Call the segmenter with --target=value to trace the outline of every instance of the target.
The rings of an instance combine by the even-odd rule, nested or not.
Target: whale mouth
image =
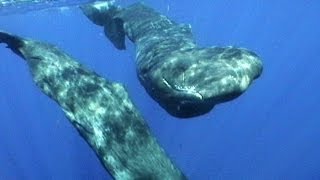
[[[183,101],[201,101],[204,99],[202,94],[197,90],[196,86],[189,86],[183,85],[173,84],[166,80],[167,79],[163,77],[162,80],[166,87],[172,91],[172,94],[169,96],[173,96],[179,98],[177,99],[181,99],[181,103]]]

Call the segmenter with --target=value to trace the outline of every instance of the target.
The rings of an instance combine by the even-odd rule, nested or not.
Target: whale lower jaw
[[[230,101],[240,96],[244,91],[240,91],[234,92],[228,94],[224,94],[219,96],[208,98],[203,98],[202,94],[197,93],[193,93],[186,91],[182,91],[172,90],[171,94],[167,96],[163,95],[158,96],[156,100],[162,108],[163,108],[171,115],[180,118],[190,118],[198,116],[207,114],[209,112],[213,109],[215,105],[225,102]]]

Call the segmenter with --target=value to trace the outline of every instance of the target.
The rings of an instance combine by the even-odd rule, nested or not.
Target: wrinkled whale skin
[[[9,48],[24,59],[28,65],[35,83],[44,93],[59,104],[69,120],[95,152],[101,162],[111,175],[116,179],[180,179],[186,179],[182,172],[174,165],[152,135],[148,126],[130,99],[126,90],[121,84],[108,81],[94,72],[86,68],[70,56],[51,44],[23,38],[0,31],[0,43],[7,43]]]
[[[262,63],[259,57],[253,52],[243,48],[227,47],[212,47],[204,48],[196,45],[191,29],[191,25],[179,24],[171,20],[152,9],[140,3],[134,4],[126,8],[122,8],[111,3],[97,3],[81,6],[82,12],[93,22],[98,25],[103,26],[106,35],[116,48],[121,49],[125,49],[124,34],[136,45],[136,56],[137,74],[140,82],[151,97],[156,101],[169,113],[174,116],[182,118],[192,117],[204,114],[210,111],[216,104],[228,101],[234,99],[243,93],[255,79],[259,77],[262,72]]]

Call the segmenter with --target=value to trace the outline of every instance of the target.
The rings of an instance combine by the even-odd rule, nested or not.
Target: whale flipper
[[[135,106],[131,101],[126,89],[121,84],[112,82],[102,77],[93,71],[85,67],[70,56],[52,44],[19,37],[2,32],[0,34],[0,42],[5,43],[15,52],[20,54],[25,59],[32,74],[33,80],[42,91],[59,105],[67,117],[80,134],[95,152],[102,164],[115,179],[168,179],[179,180],[186,179],[185,175],[176,167],[158,143],[156,139],[152,134],[147,124]]]
[[[88,5],[84,5],[80,6],[80,7],[85,14],[91,21],[97,25],[102,26],[104,26],[104,32],[106,36],[112,43],[117,49],[122,50],[126,49],[125,42],[125,35],[122,18],[120,19],[115,17],[117,13],[119,13],[122,9],[118,7],[113,5],[113,2],[102,2],[101,1]]]
[[[116,18],[114,19],[108,23],[108,25],[104,27],[104,32],[105,34],[115,47],[120,50],[124,50],[126,49],[125,42],[125,33],[123,27],[123,21],[121,20],[122,19]]]

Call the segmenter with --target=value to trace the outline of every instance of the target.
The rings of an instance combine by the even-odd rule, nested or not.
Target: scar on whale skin
[[[94,72],[86,68],[70,56],[51,44],[34,40],[23,38],[0,31],[0,43],[6,43],[11,50],[25,60],[31,72],[34,81],[41,90],[45,94],[55,101],[62,109],[66,116],[77,130],[94,151],[105,168],[116,179],[156,179],[160,180],[165,179],[187,179],[184,175],[171,161],[152,135],[148,126],[130,99],[126,90],[121,84],[108,81]]]
[[[137,75],[140,82],[150,96],[164,108],[169,113],[174,116],[182,118],[187,118],[201,115],[207,113],[217,104],[232,100],[241,95],[255,79],[259,77],[262,72],[262,63],[259,57],[253,52],[243,48],[227,47],[210,47],[204,48],[197,45],[194,40],[190,25],[179,24],[143,4],[139,3],[134,4],[125,8],[118,6],[111,2],[99,2],[81,6],[82,11],[91,21],[100,26],[103,26],[106,36],[114,45],[118,49],[125,49],[125,34],[136,46],[136,57]]]

